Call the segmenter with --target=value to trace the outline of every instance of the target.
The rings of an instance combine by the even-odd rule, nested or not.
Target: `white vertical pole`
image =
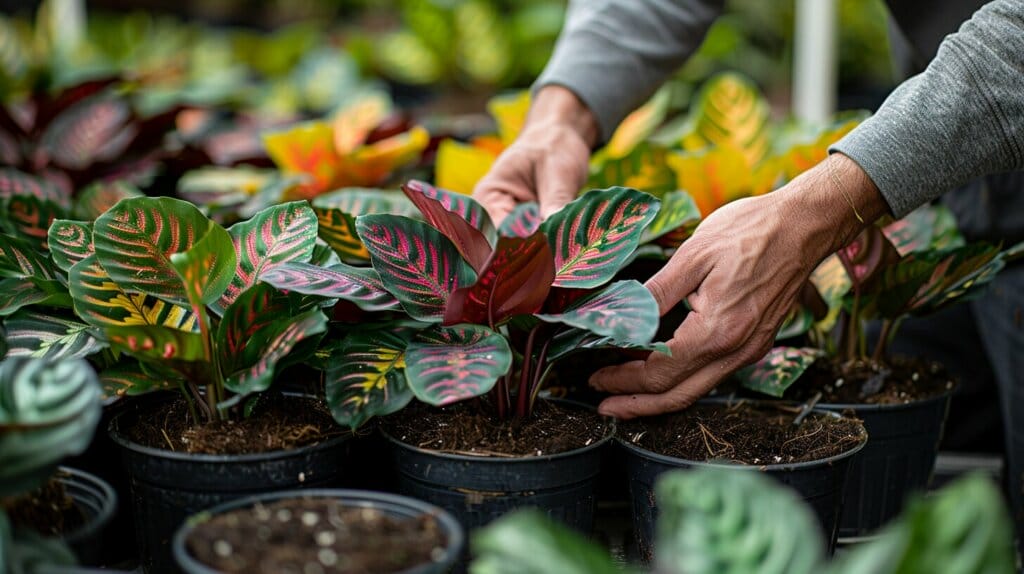
[[[819,124],[828,121],[835,112],[836,104],[838,55],[837,50],[837,0],[796,0],[792,109],[794,115],[798,120]]]
[[[68,54],[77,49],[85,37],[86,27],[86,11],[85,0],[49,0],[49,24],[51,36],[58,51],[63,54]]]

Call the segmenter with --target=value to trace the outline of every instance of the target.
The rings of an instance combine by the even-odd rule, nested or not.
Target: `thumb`
[[[562,169],[554,162],[547,162],[538,174],[537,193],[541,217],[546,219],[563,208],[568,203],[574,200],[583,184],[572,172],[574,170]]]
[[[707,276],[710,270],[702,258],[698,256],[695,249],[686,249],[690,242],[684,242],[676,252],[665,265],[645,283],[645,287],[651,292],[659,307],[659,314],[664,315],[673,308],[681,301],[696,291]]]

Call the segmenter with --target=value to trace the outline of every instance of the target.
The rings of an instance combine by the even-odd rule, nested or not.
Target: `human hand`
[[[511,213],[518,203],[533,201],[539,202],[541,216],[546,218],[574,199],[586,181],[591,147],[597,139],[597,123],[585,105],[570,91],[559,86],[546,86],[538,92],[523,129],[515,141],[503,152],[489,172],[475,187],[473,197],[485,207],[494,222],[498,224]]]
[[[828,255],[850,242],[865,225],[875,220],[889,209],[876,187],[855,162],[836,153],[811,170],[772,194],[732,202],[711,214],[646,285],[657,301],[662,315],[685,298],[692,309],[668,343],[672,356],[654,352],[648,359],[600,370],[589,379],[592,387],[619,395],[604,399],[598,410],[603,414],[625,419],[681,410],[700,398],[732,372],[763,357],[773,344],[774,337],[811,271]]]

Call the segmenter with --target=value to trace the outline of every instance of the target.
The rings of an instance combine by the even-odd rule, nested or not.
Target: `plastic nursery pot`
[[[596,480],[601,470],[604,448],[614,436],[614,424],[610,424],[607,435],[585,447],[552,455],[506,458],[460,455],[424,449],[404,443],[380,427],[390,448],[392,465],[396,471],[397,488],[400,493],[430,502],[452,513],[467,530],[478,528],[511,511],[523,507],[537,507],[551,517],[588,535],[593,526]],[[574,404],[562,400],[561,404]]]
[[[310,489],[301,491],[281,492],[251,496],[219,504],[201,515],[192,517],[182,524],[175,534],[173,540],[173,557],[180,569],[187,574],[216,574],[216,570],[196,560],[187,550],[186,541],[197,525],[217,514],[236,509],[248,507],[258,503],[268,503],[296,497],[329,498],[339,500],[346,506],[375,509],[395,518],[413,518],[427,514],[433,516],[444,533],[447,543],[444,554],[435,561],[404,570],[398,574],[440,574],[449,571],[459,557],[465,542],[464,531],[456,520],[448,513],[437,507],[412,498],[391,494],[358,490],[330,489]]]
[[[899,514],[910,494],[927,490],[934,467],[952,394],[950,390],[940,395],[903,404],[818,404],[819,408],[835,412],[848,413],[862,420],[870,439],[860,454],[852,462],[845,491],[843,511],[838,534],[842,538],[860,537],[873,532]]]
[[[100,478],[89,473],[69,467],[60,467],[56,479],[63,484],[66,492],[84,517],[83,524],[74,530],[64,533],[62,538],[74,552],[80,564],[87,566],[101,566],[103,545],[105,531],[115,513],[117,506],[117,497],[112,487]]]
[[[717,462],[692,461],[661,454],[640,447],[620,437],[616,441],[625,453],[634,528],[641,560],[647,562],[651,561],[657,514],[654,487],[657,477],[664,472],[679,469],[695,469],[705,467],[725,467],[741,472],[762,472],[795,490],[800,497],[811,506],[821,525],[830,549],[834,548],[843,501],[843,494],[851,462],[869,440],[865,432],[861,441],[855,446],[840,454],[820,460],[786,464],[748,465]],[[811,413],[840,418],[840,414],[816,408]],[[727,403],[725,399],[703,399],[699,404],[711,405]],[[759,401],[746,401],[755,404]]]
[[[128,474],[140,561],[144,571],[150,573],[174,573],[170,545],[172,535],[186,517],[224,502],[267,492],[292,489],[340,486],[350,449],[350,435],[346,434],[316,444],[294,449],[242,455],[219,455],[183,453],[143,446],[130,440],[125,432],[155,400],[168,400],[166,394],[156,397],[146,396],[135,399],[112,419],[108,431],[121,450],[122,460]]]

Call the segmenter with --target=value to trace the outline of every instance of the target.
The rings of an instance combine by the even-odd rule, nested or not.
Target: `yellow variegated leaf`
[[[498,133],[502,142],[507,146],[512,143],[522,130],[530,104],[530,92],[525,90],[514,94],[498,96],[488,102],[488,110],[497,123]]]
[[[438,148],[436,159],[435,176],[437,186],[448,190],[466,194],[472,193],[474,187],[479,180],[484,177],[496,160],[496,155],[485,149],[448,139],[443,141]]]
[[[694,199],[700,211],[705,217],[726,203],[744,197],[750,196],[753,192],[752,173],[742,153],[730,147],[720,147],[701,152],[671,152],[666,160],[676,175],[677,187],[689,193]]]
[[[359,186],[368,187],[380,185],[397,169],[405,166],[417,160],[429,143],[429,134],[424,128],[417,126],[406,132],[375,142],[370,145],[362,146],[350,155],[340,158],[341,164],[340,177],[335,180],[333,187]]]
[[[833,327],[841,311],[843,298],[852,286],[850,278],[840,260],[835,254],[824,260],[814,271],[811,275],[810,280],[828,306],[829,311],[826,317],[818,322],[818,327],[827,331]]]
[[[829,147],[851,131],[862,121],[861,116],[853,119],[846,120],[823,132],[810,142],[795,145],[788,149],[781,157],[782,166],[786,179],[790,180],[827,158]]]
[[[144,294],[124,291],[109,277],[94,254],[72,265],[69,274],[69,288],[77,314],[85,322],[95,327],[146,325],[158,325],[191,332],[196,328],[195,316],[187,309]]]
[[[328,122],[314,121],[299,124],[287,130],[272,133],[263,137],[268,155],[285,174],[306,174],[312,177],[312,182],[300,186],[305,190],[300,194],[306,198],[331,188],[338,175],[339,161],[334,146],[334,130]]]
[[[768,132],[769,106],[757,86],[747,78],[735,73],[724,73],[714,77],[705,84],[693,113],[694,132],[707,143],[716,146],[730,146],[740,151],[749,165],[753,166],[765,159],[771,147]]]
[[[336,153],[343,156],[353,151],[365,142],[367,135],[391,113],[391,102],[387,95],[379,92],[368,92],[360,96],[337,112],[333,121],[334,139],[334,148]]]
[[[754,167],[751,174],[752,180],[752,184],[751,195],[762,195],[771,191],[776,188],[782,176],[782,169],[781,160],[776,157],[767,157],[761,163]]]
[[[670,102],[670,92],[662,88],[652,99],[625,118],[615,131],[603,150],[607,157],[615,159],[624,157],[628,154],[641,142],[651,135],[664,119]]]

